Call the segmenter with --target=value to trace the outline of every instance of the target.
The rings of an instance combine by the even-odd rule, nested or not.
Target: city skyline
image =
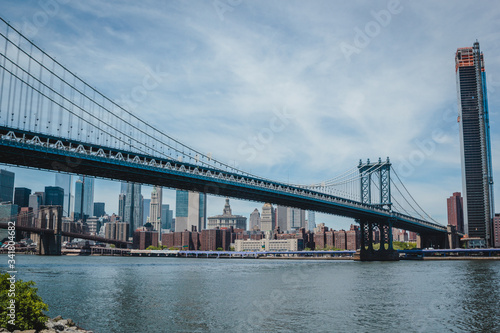
[[[310,183],[325,180],[355,166],[360,158],[389,157],[419,204],[442,224],[446,223],[446,198],[461,189],[460,162],[453,55],[457,47],[466,47],[478,38],[485,54],[491,55],[486,62],[492,132],[493,170],[499,170],[500,157],[493,147],[499,147],[498,120],[500,63],[496,55],[500,52],[494,38],[499,24],[470,15],[472,30],[452,24],[465,12],[499,12],[489,4],[474,5],[463,2],[432,4],[437,12],[447,12],[446,18],[431,13],[427,8],[431,3],[403,4],[390,9],[384,1],[359,10],[352,4],[342,4],[338,14],[324,2],[302,7],[298,3],[283,5],[244,2],[221,15],[210,3],[170,3],[153,14],[146,4],[125,3],[111,12],[98,2],[60,5],[43,26],[29,30],[33,15],[44,10],[35,2],[18,3],[6,0],[2,14],[48,52],[119,103],[126,104],[168,133],[189,145],[231,164],[236,163],[243,169],[268,178],[297,183]],[[108,212],[118,212],[119,183],[95,179],[95,201],[105,202]],[[4,168],[16,172],[16,187],[29,187],[34,192],[44,188],[38,185],[47,173],[9,167]],[[233,211],[248,217],[254,208],[261,208],[263,204],[232,199]],[[207,216],[218,214],[225,198],[207,196]],[[352,221],[336,224],[341,218],[319,214],[315,219],[337,229],[348,226]],[[166,40],[157,45],[131,46],[141,44],[141,34],[158,35]],[[130,100],[144,82],[149,83],[146,97]],[[175,190],[165,190],[164,201],[175,209]],[[424,20],[423,29],[414,32],[413,26],[419,20]],[[152,187],[143,186],[143,197],[148,198]],[[366,28],[378,27],[378,33],[367,34]],[[98,20],[99,15],[107,16],[105,25]],[[426,54],[432,54],[433,62],[429,64]],[[87,33],[103,30],[89,38]],[[213,10],[212,16],[199,13]]]

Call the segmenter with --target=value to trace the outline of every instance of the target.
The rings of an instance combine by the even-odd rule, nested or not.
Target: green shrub
[[[45,328],[45,324],[48,318],[42,311],[48,311],[48,307],[37,293],[37,288],[34,287],[35,283],[32,281],[24,282],[21,280],[15,281],[15,296],[12,298],[13,294],[11,288],[10,273],[0,274],[0,327],[5,328],[11,331],[18,330],[28,330],[30,329],[41,330]],[[15,319],[12,326],[11,318],[9,318],[11,299],[15,300]]]

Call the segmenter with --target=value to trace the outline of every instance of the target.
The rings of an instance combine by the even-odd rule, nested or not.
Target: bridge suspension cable
[[[128,149],[136,152],[205,166],[248,176],[252,175],[215,159],[183,144],[119,105],[88,84],[37,46],[4,20],[0,18],[4,25],[0,30],[0,36],[4,41],[4,47],[1,53],[0,66],[3,70],[0,79],[3,87],[8,85],[8,89],[2,89],[0,96],[0,124],[53,135],[70,137],[77,136],[81,141],[121,149]],[[17,119],[13,118],[17,113]]]

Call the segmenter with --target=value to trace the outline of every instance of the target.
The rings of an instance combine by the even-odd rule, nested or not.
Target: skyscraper
[[[308,229],[310,232],[314,232],[314,228],[316,227],[315,218],[315,212],[313,211],[308,211]]]
[[[10,201],[10,203],[13,199],[14,186],[14,182],[15,174],[6,170],[0,170],[0,202],[6,202]]]
[[[484,238],[488,246],[492,246],[492,222],[494,215],[493,186],[491,152],[490,133],[485,72],[483,55],[480,51],[479,44],[477,40],[472,47],[458,48],[455,59],[457,84],[460,137],[464,210],[464,222],[466,230],[470,237]]]
[[[142,209],[143,215],[142,215],[143,217],[142,224],[144,224],[147,222],[150,215],[150,209],[151,199],[143,199],[143,211]]]
[[[272,231],[274,230],[276,221],[275,220],[275,214],[273,206],[269,203],[265,203],[263,206],[262,210],[261,219],[261,231]]]
[[[84,184],[84,199],[83,204],[84,214],[90,216],[94,216],[93,210],[94,206],[94,180],[96,180],[92,177],[84,176],[85,177],[80,177],[80,180],[82,180]]]
[[[94,205],[94,216],[99,217],[101,217],[105,215],[105,203],[103,202],[95,202]]]
[[[287,216],[288,211],[287,207],[278,205],[276,209],[275,210],[275,218],[276,224],[279,228],[281,232],[284,232],[288,230],[288,214]]]
[[[63,206],[64,200],[64,191],[61,187],[53,186],[46,186],[45,189],[45,193],[44,204],[47,205],[54,205]]]
[[[454,225],[457,229],[458,232],[463,232],[464,230],[463,202],[463,199],[460,192],[455,192],[451,197],[447,199],[448,223],[450,225]]]
[[[301,228],[305,228],[305,211],[297,208],[293,208],[289,207],[287,209],[287,230],[297,230]]]
[[[72,193],[72,176],[68,174],[60,173],[55,173],[55,186],[62,187],[64,191],[64,195],[63,216],[70,216],[73,211],[74,205],[73,201],[75,196]]]
[[[183,231],[185,230],[192,231],[193,227],[196,227],[197,231],[201,231],[205,229],[206,225],[206,195],[202,193],[180,190],[176,190],[176,208],[175,231]]]
[[[121,218],[123,222],[125,214],[126,194],[124,193],[120,193],[119,198],[119,203],[118,214]]]
[[[35,192],[34,194],[30,195],[29,200],[29,208],[30,206],[33,210],[34,217],[38,215],[38,211],[40,206],[44,205],[44,199],[45,193],[43,192]]]
[[[18,205],[19,208],[24,207],[29,207],[29,197],[31,194],[31,189],[26,188],[22,187],[16,187],[14,190],[14,204]]]
[[[125,196],[124,221],[125,223],[129,223],[129,237],[133,237],[134,231],[139,227],[143,225],[143,197],[141,193],[141,185],[132,183],[127,183],[127,191]]]
[[[250,215],[249,230],[253,230],[258,228],[260,231],[260,214],[257,208],[255,208],[253,212]]]
[[[161,207],[161,220],[162,228],[172,230],[172,226],[173,212],[170,208],[169,204],[163,204]]]
[[[161,196],[161,187],[158,187],[154,186],[151,195],[149,214],[149,221],[152,225],[154,230],[159,231],[161,231],[161,204],[160,200]]]

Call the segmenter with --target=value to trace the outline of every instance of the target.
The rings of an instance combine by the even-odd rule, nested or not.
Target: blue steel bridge
[[[392,250],[392,227],[418,232],[422,238],[444,244],[448,228],[435,222],[418,204],[408,192],[392,167],[389,159],[361,162],[340,176],[314,184],[289,184],[257,176],[240,170],[189,147],[119,105],[69,70],[0,18],[0,163],[19,166],[167,187],[293,207],[352,218],[360,223],[362,232],[362,251],[372,252],[373,230],[378,229],[381,235],[381,252]]]

